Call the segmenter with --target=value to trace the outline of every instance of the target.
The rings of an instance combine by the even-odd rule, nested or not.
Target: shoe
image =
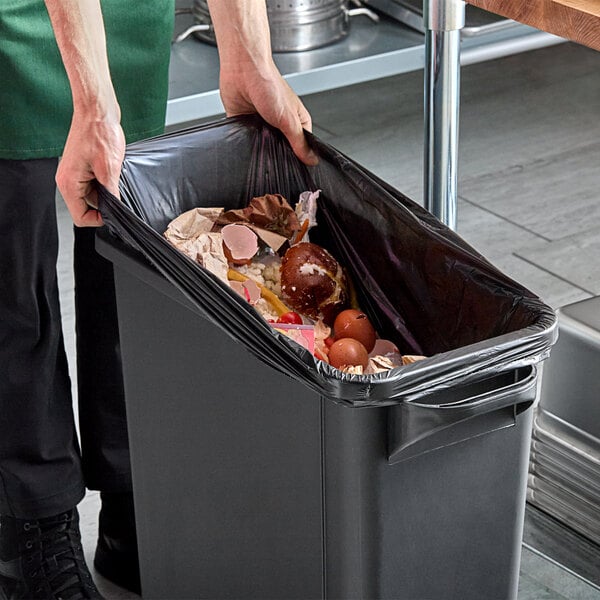
[[[99,533],[97,546],[94,559],[94,567],[99,574],[117,585],[141,596],[141,588],[136,530],[133,497],[131,493],[101,493],[101,500],[102,504],[99,517]]]
[[[0,600],[26,599],[31,600],[103,600],[93,581],[84,559],[79,528],[79,518],[76,508],[53,517],[41,519],[20,519],[0,515]]]

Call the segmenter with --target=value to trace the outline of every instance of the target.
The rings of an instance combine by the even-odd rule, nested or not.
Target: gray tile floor
[[[600,54],[571,43],[463,68],[462,77],[458,233],[496,265],[556,308],[600,293]],[[418,202],[422,195],[423,139],[421,71],[307,97],[305,101],[313,116],[315,133],[351,156]],[[519,600],[553,600],[600,599],[600,592],[532,551],[524,549]],[[70,243],[72,238],[68,216],[59,202],[58,213],[61,232],[61,257],[59,267],[68,354],[73,357],[74,334]],[[90,492],[81,506],[85,548],[90,558],[95,543],[98,496]],[[100,586],[108,599],[136,598],[99,579]]]

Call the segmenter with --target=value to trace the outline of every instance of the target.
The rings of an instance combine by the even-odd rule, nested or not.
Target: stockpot
[[[349,18],[362,13],[377,22],[377,15],[357,2],[352,2],[355,8],[349,8],[349,0],[266,0],[271,36],[271,44],[273,52],[293,52],[313,49],[332,43],[345,37],[349,30]],[[194,0],[191,12],[194,18],[194,24],[176,38],[176,41],[181,41],[192,34],[198,39],[215,44],[215,37],[206,0]]]

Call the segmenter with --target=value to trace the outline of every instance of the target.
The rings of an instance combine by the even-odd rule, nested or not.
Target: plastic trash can
[[[96,249],[114,264],[130,438],[143,594],[148,598],[475,600],[516,598],[533,405],[539,380],[535,364],[546,357],[556,336],[555,314],[533,295],[495,270],[461,239],[412,202],[327,145],[312,139],[322,160],[315,171],[295,170],[276,133],[254,119],[237,119],[132,145],[125,162],[121,192],[125,206],[101,189],[102,213],[112,232],[100,232]],[[381,330],[405,348],[424,349],[429,359],[372,377],[341,374],[277,334],[240,299],[167,244],[160,234],[166,223],[187,205],[222,202],[234,207],[277,178],[276,188],[289,198],[308,184],[323,190],[323,226],[331,235],[328,241],[350,266],[362,304]],[[361,231],[375,251],[351,258],[349,253],[360,246]],[[199,146],[208,163],[188,160]],[[397,254],[403,257],[392,274],[387,260]],[[364,231],[372,225],[381,233],[377,240]]]

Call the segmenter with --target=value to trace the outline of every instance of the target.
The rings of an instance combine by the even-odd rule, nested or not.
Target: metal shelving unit
[[[425,42],[422,34],[383,16],[378,24],[366,17],[352,17],[350,33],[344,40],[312,51],[275,54],[275,60],[280,70],[295,91],[300,95],[315,93],[421,69],[425,63]],[[170,76],[170,91],[167,112],[167,127],[221,114],[223,110],[218,91],[218,55],[215,47],[191,38],[172,46]],[[560,43],[563,39],[520,24],[516,24],[509,28],[477,36],[465,36],[461,43],[461,64],[466,65],[524,51]],[[183,15],[177,18],[177,30],[182,31],[192,23],[190,15]]]

